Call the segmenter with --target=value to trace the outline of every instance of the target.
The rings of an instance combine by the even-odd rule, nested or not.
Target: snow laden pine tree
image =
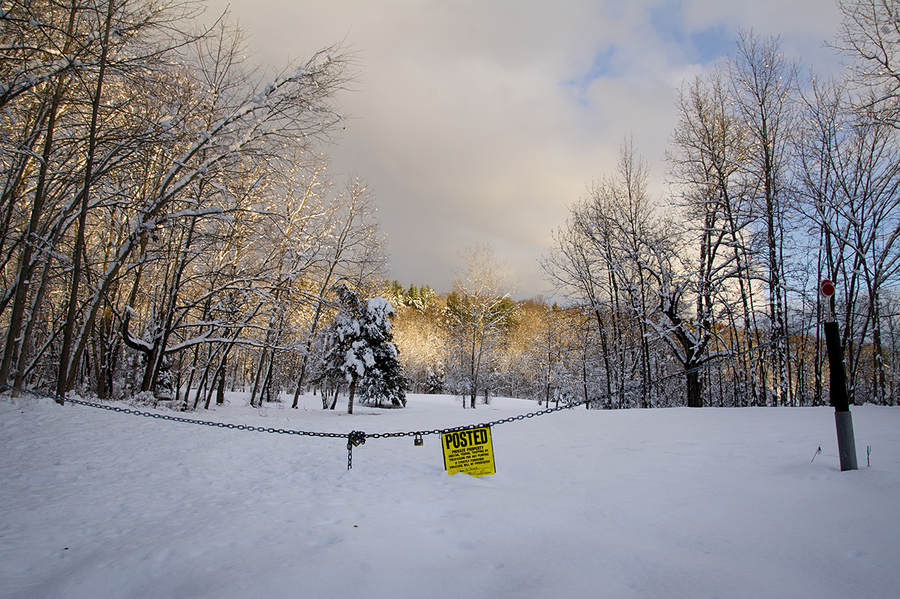
[[[323,332],[326,350],[323,360],[324,366],[323,378],[331,381],[345,380],[349,387],[348,413],[352,414],[355,395],[359,392],[361,400],[376,405],[405,406],[407,383],[392,339],[390,317],[394,312],[390,303],[379,296],[363,302],[344,284],[334,287],[340,303],[340,309],[333,322]]]

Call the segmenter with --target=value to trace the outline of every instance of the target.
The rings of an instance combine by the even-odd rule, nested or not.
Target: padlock
[[[422,438],[421,434],[416,434],[414,440],[414,445],[417,446],[423,446],[424,444],[423,438]]]

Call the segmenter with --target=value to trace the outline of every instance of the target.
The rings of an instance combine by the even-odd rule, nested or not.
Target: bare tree
[[[882,308],[886,290],[896,282],[900,273],[900,142],[895,127],[882,121],[873,120],[852,110],[844,85],[815,84],[807,101],[807,123],[801,155],[804,211],[820,234],[820,274],[837,282],[840,290],[840,304],[843,320],[844,347],[851,396],[865,393],[857,382],[863,378],[862,365],[864,352],[870,353],[872,358],[869,390],[865,391],[867,400],[886,402],[887,379],[884,356]]]
[[[757,180],[755,195],[761,241],[759,254],[766,271],[770,341],[772,352],[772,375],[775,395],[773,402],[777,405],[792,403],[787,320],[788,305],[785,257],[789,226],[785,215],[789,206],[788,181],[791,141],[796,124],[794,101],[798,66],[786,59],[780,51],[780,38],[763,38],[746,31],[740,33],[736,58],[729,65],[729,73],[738,112],[748,130],[750,140],[748,158],[750,174]]]
[[[465,373],[464,392],[469,398],[470,407],[474,409],[479,392],[489,393],[485,383],[485,372],[499,347],[504,332],[514,311],[514,305],[509,297],[510,293],[505,287],[509,269],[507,264],[494,258],[492,249],[486,245],[476,244],[462,254],[466,267],[456,272],[453,292],[448,300],[448,310],[451,320],[451,329],[458,354]]]
[[[852,65],[854,75],[853,81],[863,92],[854,102],[865,114],[894,128],[900,128],[900,3],[895,0],[839,0],[838,5],[844,17],[838,36],[839,49],[855,61]]]
[[[695,368],[702,362],[701,356],[713,339],[714,329],[724,318],[733,332],[729,335],[730,349],[737,359],[730,374],[735,382],[732,401],[739,406],[748,400],[752,406],[758,402],[758,383],[747,350],[761,343],[753,305],[754,261],[750,239],[753,220],[752,196],[755,179],[748,175],[750,148],[749,130],[739,118],[731,113],[728,93],[722,72],[716,70],[704,80],[698,78],[682,88],[678,103],[680,120],[672,136],[672,149],[667,155],[672,168],[672,174],[692,240],[688,255],[696,257],[696,267],[687,269],[695,273],[696,329],[692,352],[698,358],[690,360]],[[699,402],[696,395],[688,401]]]
[[[300,370],[297,377],[292,406],[297,409],[301,391],[306,380],[312,348],[323,318],[332,306],[328,295],[336,280],[343,280],[352,284],[352,292],[357,293],[383,279],[385,260],[377,222],[374,218],[375,206],[369,189],[358,179],[349,181],[346,189],[338,195],[329,210],[328,221],[323,242],[316,251],[314,271],[307,282],[310,286],[310,313],[301,343]],[[327,399],[323,395],[323,408],[328,408]]]
[[[606,396],[618,396],[618,403],[628,405],[636,391],[636,405],[647,407],[652,405],[651,387],[652,367],[650,315],[657,308],[652,283],[642,265],[652,258],[646,243],[657,219],[657,205],[648,192],[648,166],[636,153],[630,139],[626,139],[621,148],[616,173],[593,183],[585,200],[573,207],[566,229],[557,234],[557,246],[544,266],[559,285],[567,288],[589,305],[597,325],[606,376]],[[635,380],[641,381],[637,386],[627,384]]]

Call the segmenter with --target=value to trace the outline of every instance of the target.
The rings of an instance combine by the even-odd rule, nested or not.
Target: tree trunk
[[[251,407],[255,406],[256,397],[259,390],[260,382],[262,378],[262,372],[267,351],[265,347],[263,347],[258,361],[251,394],[250,403]],[[260,398],[260,406],[262,402]]]
[[[353,414],[354,397],[358,381],[355,377],[350,384],[349,391],[348,410],[348,414]]]
[[[224,399],[227,367],[227,354],[222,359],[220,370],[221,374],[219,378],[216,401],[216,405],[224,405]]]
[[[703,407],[702,392],[703,387],[700,373],[696,369],[696,365],[689,366],[686,364],[686,386],[688,407]]]

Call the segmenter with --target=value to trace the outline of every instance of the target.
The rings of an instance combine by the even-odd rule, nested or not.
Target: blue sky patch
[[[649,23],[661,41],[679,46],[687,60],[703,64],[707,64],[728,55],[734,47],[734,34],[722,23],[697,31],[687,31],[682,14],[683,4],[682,0],[676,0],[651,9]]]
[[[592,83],[597,80],[606,77],[614,77],[619,73],[613,65],[613,60],[617,50],[617,46],[610,46],[597,52],[591,65],[587,71],[580,75],[571,79],[564,81],[563,85],[574,89],[577,101],[580,105],[584,106],[590,103],[587,97],[587,93]]]
[[[697,54],[696,60],[703,64],[709,63],[728,55],[733,52],[735,45],[735,34],[725,29],[725,25],[719,25],[696,32],[690,34],[690,39]]]

